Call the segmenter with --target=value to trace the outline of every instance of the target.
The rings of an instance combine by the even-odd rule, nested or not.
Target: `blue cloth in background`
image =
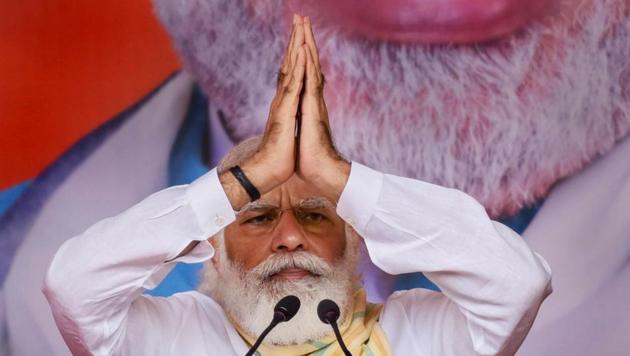
[[[208,150],[210,146],[208,140],[208,105],[205,97],[197,86],[195,86],[184,122],[179,131],[169,157],[169,186],[186,184],[190,183],[208,171],[209,167],[204,163],[208,161],[209,154]],[[199,283],[199,276],[203,263],[190,264],[178,263],[159,285],[145,294],[156,296],[168,296],[172,294],[196,289]]]
[[[525,208],[521,209],[518,214],[514,216],[508,217],[499,218],[498,221],[509,227],[513,230],[519,234],[523,234],[523,233],[540,209],[544,202],[544,199],[541,199],[533,205]]]
[[[31,184],[33,182],[30,180],[28,180],[6,189],[0,192],[0,216],[2,216],[5,211],[7,211],[10,206],[14,203]]]

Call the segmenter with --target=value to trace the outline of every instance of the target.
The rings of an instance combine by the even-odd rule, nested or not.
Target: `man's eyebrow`
[[[247,204],[240,209],[237,213],[237,215],[240,214],[245,213],[249,211],[260,210],[276,209],[280,208],[277,205],[267,201],[262,200],[258,200],[256,201],[247,203]]]
[[[336,209],[335,205],[328,199],[324,197],[310,197],[301,200],[296,204],[294,208],[299,209],[305,209],[309,210],[314,209],[328,209],[333,211],[337,210]],[[245,213],[251,211],[264,210],[275,209],[279,209],[280,207],[273,203],[266,201],[262,200],[258,200],[253,202],[249,202],[238,211],[237,215]]]
[[[333,211],[337,210],[336,209],[335,205],[328,199],[324,197],[309,197],[298,202],[295,207],[299,209],[328,209]]]

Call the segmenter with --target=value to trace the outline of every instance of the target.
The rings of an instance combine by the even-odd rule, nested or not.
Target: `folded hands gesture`
[[[318,51],[309,17],[294,15],[292,31],[279,71],[276,94],[271,104],[269,116],[261,144],[256,153],[240,166],[254,186],[263,194],[282,184],[295,174],[337,202],[349,175],[350,165],[337,151],[334,146],[324,96],[324,77],[321,71]],[[250,198],[227,171],[220,178],[234,209],[239,210]]]

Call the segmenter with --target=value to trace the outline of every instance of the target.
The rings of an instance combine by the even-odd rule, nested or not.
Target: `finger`
[[[293,44],[297,27],[297,15],[294,15],[293,19],[293,23],[289,40],[285,49],[283,57],[283,61],[281,66],[281,70],[284,74],[288,74],[288,67],[290,63],[290,57],[291,49],[293,48]]]
[[[298,107],[300,94],[303,86],[306,67],[306,55],[303,48],[299,48],[297,52],[296,64],[293,68],[290,79],[290,81],[286,87],[280,104],[284,109],[288,111],[288,115],[294,118]]]
[[[277,90],[280,90],[281,86],[285,83],[287,77],[290,73],[291,67],[291,61],[293,45],[295,38],[295,34],[297,27],[297,15],[294,15],[293,24],[289,40],[285,50],[280,68],[278,72],[277,79]]]
[[[305,42],[310,48],[314,58],[314,62],[317,70],[320,71],[320,66],[318,50],[316,44],[312,27],[312,24],[309,17],[307,16],[304,21],[305,35]]]
[[[302,17],[298,15],[297,17],[297,21],[294,42],[293,40],[291,55],[291,64],[294,65],[296,64],[298,54],[302,45],[304,42],[304,32],[303,21]]]
[[[297,51],[297,56],[295,66],[294,65],[290,86],[290,93],[298,100],[304,82],[304,78],[306,66],[306,54],[304,49],[301,46]]]
[[[299,98],[302,87],[303,79],[298,79],[301,74],[302,78],[304,74],[304,66],[304,55],[298,53],[297,63],[289,77],[291,81],[281,88],[279,94],[274,100],[270,109],[270,114],[265,129],[265,135],[278,136],[284,137],[289,134],[293,136],[295,129],[295,121],[299,104]]]
[[[274,109],[266,128],[266,132],[275,137],[282,137],[286,138],[290,135],[292,140],[295,134],[297,111],[298,110],[300,93],[302,89],[305,66],[305,55],[302,50],[298,52],[296,64],[293,69],[290,76],[290,81],[287,86],[283,87],[282,94],[279,98],[277,108]]]
[[[314,57],[310,51],[310,47],[304,45],[307,59],[306,64],[306,77],[305,82],[306,88],[304,97],[301,104],[301,114],[302,118],[307,118],[302,121],[302,126],[307,127],[304,132],[309,132],[324,140],[320,142],[332,142],[330,138],[331,137],[326,106],[323,95],[323,88],[324,84],[323,77],[315,68]]]
[[[304,42],[304,31],[302,21],[302,17],[298,15],[295,15],[295,19],[296,23],[295,28],[295,33],[293,34],[292,41],[290,44],[287,59],[289,62],[284,72],[280,74],[280,81],[279,90],[287,86],[290,81],[290,75],[293,68],[295,67],[297,59],[297,55],[301,46]]]
[[[306,89],[307,93],[317,95],[321,94],[323,90],[323,77],[316,68],[314,56],[312,50],[310,46],[304,45],[305,50],[306,54],[306,77],[305,81]]]

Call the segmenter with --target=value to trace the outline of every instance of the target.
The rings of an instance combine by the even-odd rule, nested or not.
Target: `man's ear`
[[[216,235],[210,236],[207,240],[215,250],[215,252],[217,248]]]
[[[223,232],[220,232],[216,234],[207,239],[209,243],[210,243],[214,250],[214,254],[211,260],[212,263],[215,268],[215,270],[218,266],[220,259],[220,254],[219,250],[220,248],[220,244],[219,239],[222,237],[219,235]]]
[[[345,224],[345,233],[348,235],[349,239],[348,239],[352,247],[356,248],[360,245],[363,240],[361,236],[358,233],[350,224],[346,223]]]

